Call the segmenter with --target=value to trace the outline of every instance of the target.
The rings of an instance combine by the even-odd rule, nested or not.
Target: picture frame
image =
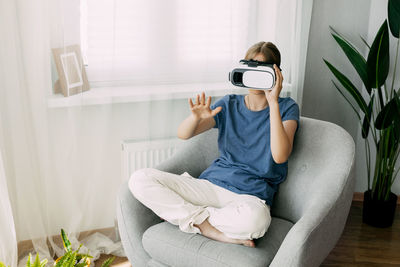
[[[81,50],[79,45],[71,45],[60,48],[53,48],[52,51],[58,75],[59,78],[56,82],[54,86],[54,93],[62,93],[66,97],[87,91],[90,89],[90,88],[82,58]]]

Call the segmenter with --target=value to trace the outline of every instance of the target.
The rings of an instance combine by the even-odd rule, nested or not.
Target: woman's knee
[[[245,210],[242,214],[241,219],[245,222],[243,230],[251,234],[251,238],[258,238],[264,235],[268,228],[271,222],[270,210],[268,206],[261,202],[255,201],[257,202],[252,201],[244,204],[243,208]]]
[[[153,182],[155,180],[153,179],[154,175],[155,169],[149,168],[143,168],[145,169],[140,169],[134,172],[131,176],[128,183],[129,188],[132,194],[137,198],[138,198],[138,196],[144,195],[144,192],[147,186]]]

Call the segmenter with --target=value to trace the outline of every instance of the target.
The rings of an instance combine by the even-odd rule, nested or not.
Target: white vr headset
[[[269,63],[252,60],[240,60],[239,65],[235,68],[229,73],[229,80],[233,85],[247,88],[265,90],[271,89],[275,86],[276,76],[275,71],[273,67],[273,64]]]

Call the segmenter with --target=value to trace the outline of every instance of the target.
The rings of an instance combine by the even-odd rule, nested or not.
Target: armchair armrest
[[[296,223],[288,233],[281,246],[270,265],[271,267],[286,266],[294,266],[298,267],[303,266],[319,266],[328,255],[335,245],[342,234],[351,205],[355,182],[354,177],[354,158],[350,169],[348,179],[345,179],[345,183],[337,191],[332,193],[329,198],[327,192],[323,192],[322,197],[326,197],[325,199],[321,198],[315,199],[305,211],[302,217]]]
[[[130,262],[135,262],[135,266],[146,266],[147,263],[151,258],[144,249],[142,245],[142,237],[144,232],[150,227],[163,221],[154,213],[135,198],[130,191],[128,185],[127,181],[121,185],[117,200],[117,221],[122,243],[126,254]]]

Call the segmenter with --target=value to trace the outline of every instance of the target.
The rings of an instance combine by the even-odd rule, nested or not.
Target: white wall
[[[369,7],[370,1],[360,0],[356,0],[318,1],[314,1],[308,48],[304,89],[302,115],[332,122],[341,126],[349,132],[355,140],[358,128],[355,122],[357,118],[353,111],[346,101],[337,91],[331,81],[335,79],[323,61],[323,57],[330,62],[340,70],[350,76],[354,82],[355,86],[360,87],[362,81],[355,79],[357,75],[330,33],[329,26],[331,26],[338,31],[353,41],[356,46],[362,49],[364,48],[357,34],[367,37],[368,27]]]
[[[371,44],[378,29],[387,15],[387,1],[377,0],[352,0],[322,1],[314,0],[307,56],[305,84],[304,85],[302,116],[315,118],[332,122],[341,126],[351,134],[356,144],[356,192],[363,192],[367,190],[367,172],[364,141],[361,137],[361,127],[353,110],[332,84],[331,80],[336,80],[322,60],[323,57],[348,76],[355,86],[365,93],[365,89],[361,89],[362,83],[357,74],[345,55],[330,34],[329,25],[338,31],[354,44],[362,54],[367,55],[367,49],[359,37],[359,34]],[[394,184],[392,192],[400,194],[400,183],[398,179]],[[391,57],[394,58],[394,43],[391,39]],[[376,159],[371,156],[371,163]],[[373,146],[372,139],[369,146]]]

